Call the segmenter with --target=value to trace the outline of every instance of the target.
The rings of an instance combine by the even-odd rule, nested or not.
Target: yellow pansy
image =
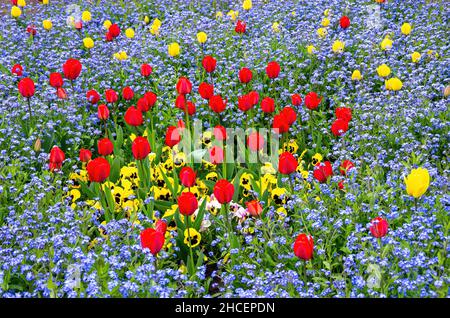
[[[240,186],[244,187],[245,188],[250,189],[251,185],[251,180],[253,179],[253,175],[252,175],[249,173],[243,173],[240,178]]]
[[[420,53],[415,51],[415,52],[412,53],[411,58],[412,62],[415,63],[419,62],[420,58],[421,58],[421,54]]]
[[[294,154],[297,152],[299,147],[296,141],[297,140],[291,139],[290,140],[286,142],[282,145],[282,150],[281,148],[279,152],[281,155],[281,153],[286,151],[291,153]]]
[[[406,191],[409,195],[415,197],[413,198],[418,198],[422,196],[427,190],[430,184],[430,178],[428,170],[424,168],[418,168],[412,170],[410,174],[404,179],[406,186]]]
[[[107,30],[109,29],[112,24],[113,23],[109,20],[105,20],[103,24],[103,27]]]
[[[390,50],[392,47],[393,41],[387,36],[382,40],[381,44],[381,48],[384,50]]]
[[[205,177],[205,179],[211,181],[216,182],[218,179],[218,174],[215,172],[209,172]]]
[[[42,23],[45,30],[49,30],[51,29],[53,25],[51,20],[46,19],[45,21],[44,19]]]
[[[408,23],[403,23],[401,27],[401,30],[402,34],[407,35],[409,35],[411,32],[412,28],[410,24]]]
[[[187,160],[187,157],[185,153],[183,152],[177,152],[173,157],[173,164],[178,168],[182,167],[186,164]]]
[[[180,53],[180,47],[178,43],[174,42],[170,44],[169,43],[168,50],[168,54],[172,57],[178,56]]]
[[[187,228],[184,232],[184,243],[189,247],[195,247],[199,245],[201,240],[201,235],[196,229],[192,228]]]
[[[362,79],[362,76],[360,71],[358,70],[354,70],[351,77],[353,81],[358,81]]]
[[[272,163],[268,162],[265,162],[263,166],[261,166],[261,172],[263,175],[268,174],[275,174],[276,172],[275,168],[273,167]]]
[[[287,211],[284,207],[280,207],[276,209],[276,214],[277,214],[279,219],[284,219],[287,215]]]
[[[391,69],[385,64],[383,64],[378,67],[377,68],[377,72],[380,77],[386,77],[390,75],[391,71]]]
[[[317,31],[317,33],[320,38],[324,38],[328,33],[327,29],[322,27],[323,28],[319,28]]]
[[[204,32],[198,32],[197,34],[197,38],[198,42],[202,44],[206,42],[207,40],[207,34]]]
[[[106,228],[107,222],[105,221],[103,221],[98,228],[100,234],[103,238],[107,239],[108,237],[108,231],[107,233]]]
[[[308,44],[307,49],[308,54],[313,54],[317,51],[316,50],[315,46],[311,45],[309,45]]]
[[[332,45],[332,49],[334,53],[341,53],[343,52],[345,47],[345,43],[342,41],[336,40]]]
[[[401,80],[395,77],[390,79],[386,81],[385,82],[385,88],[388,90],[397,91],[401,89],[403,85]]]
[[[252,7],[252,1],[250,0],[244,0],[242,6],[243,9],[246,10],[250,10]]]
[[[85,48],[90,49],[94,47],[94,42],[92,38],[88,37],[87,37],[83,39],[83,44]]]
[[[125,31],[125,33],[126,37],[132,39],[130,38],[134,38],[135,34],[135,31],[131,28],[127,28]]]
[[[323,156],[319,153],[317,153],[312,157],[312,161],[313,165],[317,165],[316,164],[321,162],[323,160]]]
[[[286,203],[288,198],[286,194],[287,192],[285,188],[281,188],[277,187],[278,188],[274,188],[271,192],[271,198],[274,202],[275,204],[280,205],[284,204]]]
[[[11,16],[15,18],[17,18],[21,16],[22,12],[22,10],[17,6],[13,6],[11,9]]]
[[[328,27],[330,23],[330,20],[327,18],[323,18],[325,19],[322,19],[321,25],[324,27]]]

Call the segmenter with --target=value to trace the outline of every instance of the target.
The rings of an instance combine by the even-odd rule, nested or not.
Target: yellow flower
[[[88,11],[83,11],[82,14],[81,18],[83,22],[87,22],[91,21],[92,17],[90,12]]]
[[[161,20],[160,20],[157,18],[155,18],[152,25],[153,25],[158,28],[160,28],[162,24]]]
[[[197,34],[197,38],[198,42],[202,44],[206,42],[207,40],[207,34],[204,32],[198,32]]]
[[[279,188],[277,187],[271,191],[271,197],[275,204],[280,205],[284,204],[286,203],[288,198],[286,194],[286,189],[284,188]]]
[[[341,41],[337,40],[333,42],[332,49],[334,53],[341,53],[343,52],[345,47],[345,43]]]
[[[330,20],[327,18],[323,18],[325,19],[322,19],[321,25],[324,27],[328,27],[330,23]]]
[[[296,16],[296,11],[292,11],[291,14],[292,16]]]
[[[211,181],[216,182],[218,179],[218,174],[215,172],[209,172],[205,177],[205,179]]]
[[[103,24],[103,27],[107,30],[109,29],[112,24],[113,23],[109,20],[105,20]]]
[[[273,166],[270,162],[265,162],[263,166],[261,166],[261,173],[265,175],[268,174],[275,174],[276,172],[275,168]]]
[[[392,47],[393,41],[387,36],[382,40],[381,44],[381,48],[384,50],[390,50]]]
[[[220,11],[216,12],[216,13],[215,17],[218,18],[222,18],[223,17],[223,13]]]
[[[312,161],[313,165],[317,165],[316,164],[321,162],[323,160],[323,156],[321,154],[317,153],[312,157]]]
[[[172,57],[178,56],[180,53],[180,47],[178,43],[174,42],[168,46],[168,54]]]
[[[430,184],[430,177],[427,169],[423,168],[418,168],[412,170],[410,174],[404,179],[406,185],[406,189],[407,193],[415,198],[421,197],[427,190]]]
[[[83,39],[83,44],[85,48],[90,49],[94,47],[94,42],[92,38],[88,37],[87,37]]]
[[[317,31],[317,33],[320,38],[324,38],[328,33],[327,29],[325,28],[319,28]]]
[[[147,24],[151,21],[150,20],[148,16],[145,16],[143,21],[144,21],[145,24]]]
[[[124,51],[120,51],[116,53],[114,53],[113,57],[120,61],[126,60],[128,57],[127,53]]]
[[[188,246],[193,248],[199,245],[201,240],[201,235],[196,229],[192,228],[187,228],[184,232],[184,243]]]
[[[289,141],[285,142],[280,150],[280,154],[285,151],[289,152],[293,154],[297,153],[299,147],[297,143],[294,139],[290,139]]]
[[[385,82],[385,86],[387,90],[397,91],[401,89],[403,85],[401,80],[395,77],[390,79]]]
[[[237,11],[231,10],[227,13],[227,17],[228,15],[233,21],[236,20],[239,15],[239,12]]]
[[[11,16],[15,18],[16,18],[20,17],[22,13],[21,9],[17,6],[13,6],[11,9]]]
[[[21,7],[25,7],[26,5],[26,1],[24,0],[18,0],[17,3],[17,5]]]
[[[276,33],[280,32],[279,24],[278,22],[274,22],[272,25],[272,29],[274,33]]]
[[[408,23],[403,23],[402,27],[401,25],[401,30],[402,34],[407,35],[409,35],[411,32],[412,28],[410,24]]]
[[[412,53],[411,58],[413,63],[415,63],[419,62],[420,58],[421,58],[421,54],[420,53],[415,51],[415,52]]]
[[[134,38],[135,34],[134,30],[131,28],[127,28],[125,31],[125,33],[126,37],[132,39],[130,38]]]
[[[240,178],[240,186],[244,187],[245,188],[250,189],[251,187],[251,181],[253,178],[253,176],[249,173],[243,173]]]
[[[386,64],[382,64],[377,68],[377,72],[380,77],[385,77],[389,76],[391,72],[390,68]]]
[[[107,239],[108,237],[108,231],[107,233],[106,228],[107,222],[105,221],[103,221],[98,228],[100,234],[103,238]]]
[[[49,4],[49,0],[43,0],[42,3],[42,4],[46,5]]]
[[[314,54],[316,52],[316,48],[312,45],[308,45],[307,48],[308,55],[309,54]]]
[[[351,77],[353,81],[358,81],[362,79],[362,76],[360,71],[358,70],[354,70]]]
[[[331,9],[327,9],[323,12],[324,16],[329,16],[330,10]]]
[[[244,0],[242,6],[243,9],[246,10],[250,10],[252,7],[252,1],[250,0]]]
[[[53,26],[52,21],[47,19],[48,20],[43,20],[43,22],[42,23],[45,30],[50,30],[52,27]]]

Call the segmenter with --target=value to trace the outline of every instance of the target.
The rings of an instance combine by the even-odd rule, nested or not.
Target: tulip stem
[[[190,223],[189,216],[187,215],[185,215],[185,221],[187,226],[188,234],[189,248],[190,252],[190,256],[192,264],[194,264],[194,260],[192,248],[192,245],[190,233]]]
[[[33,121],[33,117],[32,113],[31,104],[30,98],[27,98],[28,109],[30,117],[30,123],[34,122]]]

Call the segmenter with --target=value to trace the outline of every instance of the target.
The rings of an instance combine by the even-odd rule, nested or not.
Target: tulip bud
[[[450,94],[450,85],[449,85],[445,87],[444,92],[443,94],[446,99]]]
[[[33,148],[35,152],[39,152],[41,149],[41,145],[42,145],[40,137],[39,139],[38,137],[34,143]]]

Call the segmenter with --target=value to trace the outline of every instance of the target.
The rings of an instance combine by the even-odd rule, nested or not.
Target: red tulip
[[[240,20],[238,20],[235,27],[235,32],[241,34],[245,33],[246,29],[246,23]]]
[[[29,25],[28,27],[27,25],[26,32],[30,34],[30,36],[35,36],[37,33],[36,27],[33,25]]]
[[[273,121],[272,127],[277,133],[282,134],[288,131],[290,127],[289,122],[285,115],[282,113],[281,113],[274,116]]]
[[[109,117],[110,112],[109,111],[108,107],[104,104],[100,104],[98,107],[97,111],[98,117],[101,120],[107,120]]]
[[[117,92],[112,89],[107,89],[105,92],[105,98],[108,104],[109,103],[114,103],[118,101],[118,96]]]
[[[128,100],[129,100],[133,99],[134,95],[134,91],[128,86],[126,87],[124,87],[122,91],[122,95],[123,99]]]
[[[133,155],[136,160],[142,160],[146,158],[150,152],[151,148],[147,138],[145,137],[138,136],[133,140],[132,147],[132,151]]]
[[[228,203],[232,200],[234,193],[234,185],[225,179],[220,179],[222,180],[217,181],[213,189],[214,196],[219,203],[224,204]]]
[[[345,184],[344,180],[342,180],[338,183],[338,187],[340,190],[344,190],[345,187],[344,182]]]
[[[184,121],[181,119],[179,119],[177,123],[177,127],[180,132],[184,129],[186,128]]]
[[[298,94],[293,94],[291,97],[291,101],[293,106],[298,106],[302,103],[302,99],[300,95]]]
[[[167,223],[163,220],[157,220],[155,224],[155,231],[159,232],[163,234],[165,234],[167,227]]]
[[[75,25],[74,23],[75,29],[77,29],[79,32],[82,28],[83,24],[81,20],[79,20],[75,21]]]
[[[246,95],[240,96],[238,98],[238,107],[241,111],[245,112],[249,110],[253,107],[252,99],[251,98],[247,93]]]
[[[280,72],[280,66],[277,62],[273,61],[269,62],[266,68],[266,72],[267,76],[271,79],[273,79],[277,78]]]
[[[90,150],[88,149],[81,148],[79,154],[79,160],[82,162],[89,162],[91,160],[92,154]]]
[[[263,209],[260,203],[256,200],[251,200],[253,201],[246,202],[247,210],[253,217],[257,217],[260,216],[263,210]]]
[[[165,242],[165,238],[164,233],[163,233],[152,228],[147,228],[140,233],[140,236],[141,246],[143,249],[148,248],[153,255],[156,255],[163,247]]]
[[[317,108],[320,103],[322,99],[323,98],[319,98],[317,94],[314,92],[309,92],[305,97],[305,105],[308,109],[313,110]]]
[[[143,116],[141,111],[135,107],[134,106],[130,106],[125,113],[124,118],[126,123],[131,126],[139,126],[143,124]]]
[[[255,105],[258,104],[259,100],[259,96],[258,92],[254,91],[252,91],[247,94],[252,104],[253,107]]]
[[[183,110],[185,109],[186,105],[186,99],[184,95],[178,95],[175,101],[175,107],[180,109]]]
[[[261,102],[261,108],[264,113],[273,113],[275,110],[275,103],[273,99],[269,97],[265,97]]]
[[[281,174],[288,175],[296,171],[296,170],[298,166],[298,162],[296,158],[289,152],[284,152],[279,156],[278,170]]]
[[[18,89],[20,93],[23,97],[29,98],[33,96],[35,92],[35,85],[32,79],[26,77],[26,78],[21,79],[18,84]]]
[[[113,38],[112,34],[108,31],[105,36],[105,40],[108,42],[112,41],[113,39]]]
[[[191,115],[195,114],[196,110],[195,104],[190,101],[189,100],[186,104],[187,111],[188,115],[193,116]]]
[[[136,107],[143,113],[144,113],[150,110],[150,106],[146,98],[143,97],[137,100]]]
[[[294,252],[294,253],[298,258],[304,260],[308,260],[312,259],[313,255],[314,243],[313,239],[311,235],[301,234],[296,238],[293,248]]]
[[[91,104],[95,104],[99,102],[101,97],[97,91],[93,89],[91,89],[86,93],[86,97],[89,103],[90,102]]]
[[[334,136],[340,136],[344,134],[348,129],[348,123],[346,120],[340,119],[336,119],[333,123],[331,127],[331,130]]]
[[[350,25],[350,19],[346,16],[342,16],[340,19],[339,23],[340,23],[341,28],[345,29],[349,27]]]
[[[251,81],[253,75],[251,70],[245,67],[239,71],[239,79],[241,83],[247,83]]]
[[[74,80],[80,75],[82,68],[82,64],[76,59],[71,58],[66,61],[63,65],[63,70],[64,76],[68,79],[73,81]]]
[[[87,165],[86,169],[88,173],[89,180],[92,182],[98,182],[100,183],[104,181],[109,177],[110,171],[110,165],[108,161],[104,158],[103,157],[99,157],[90,161]]]
[[[214,135],[216,140],[221,141],[226,140],[227,138],[227,132],[225,127],[220,125],[218,125],[214,127],[213,132]]]
[[[219,113],[225,110],[227,103],[227,101],[222,99],[221,95],[213,95],[209,100],[209,105],[212,111]]]
[[[62,99],[66,99],[67,98],[67,94],[64,88],[60,87],[58,87],[57,90],[56,95],[57,93],[58,98]]]
[[[199,93],[202,98],[207,100],[211,98],[214,94],[214,89],[213,85],[209,84],[205,82],[202,82],[199,86],[198,91]]]
[[[49,83],[52,87],[57,88],[62,87],[63,85],[63,79],[61,74],[57,72],[53,72],[55,73],[51,73],[49,77]]]
[[[23,72],[23,68],[20,64],[17,64],[13,65],[13,66],[11,70],[12,74],[16,74],[15,75],[20,77],[21,75],[22,77]]]
[[[49,170],[52,172],[56,170],[60,170],[62,168],[62,164],[65,159],[65,155],[63,151],[58,147],[54,145],[50,152],[49,159]]]
[[[333,175],[332,167],[329,161],[324,161],[326,162],[321,162],[316,164],[314,168],[313,175],[317,181],[318,180],[321,184],[322,183],[326,182],[329,177]]]
[[[152,71],[152,67],[148,64],[145,64],[145,63],[141,65],[141,74],[143,77],[147,77],[151,75]]]
[[[374,237],[379,238],[383,237],[387,234],[388,230],[388,222],[384,219],[380,217],[376,217],[371,221],[370,230],[371,233]]]
[[[165,144],[171,148],[177,144],[181,141],[181,136],[180,136],[178,128],[174,126],[169,126],[166,132],[165,139]]]
[[[197,199],[193,193],[189,192],[182,192],[180,196],[179,196],[177,200],[179,211],[182,215],[188,216],[192,215],[196,211],[198,207],[198,203]]]
[[[339,168],[341,175],[347,175],[347,172],[352,169],[354,168],[354,164],[349,160],[344,160],[341,164]]]
[[[112,38],[114,38],[120,35],[120,29],[118,25],[114,23],[115,24],[113,24],[109,27],[108,32]]]
[[[195,185],[196,179],[196,174],[194,170],[190,167],[187,166],[182,168],[179,174],[180,181],[183,186],[187,187],[191,187]]]
[[[338,107],[337,109],[336,107],[335,114],[337,119],[341,119],[346,121],[349,122],[352,118],[352,112],[351,108],[342,107]]]
[[[144,97],[147,101],[150,108],[152,108],[155,104],[157,100],[157,95],[154,93],[149,91],[144,94]]]
[[[218,146],[214,146],[209,150],[209,154],[210,162],[213,164],[219,164],[223,162],[224,157],[224,153],[222,148]]]
[[[213,57],[208,55],[209,56],[205,56],[202,61],[202,65],[206,72],[209,73],[213,72],[215,70],[217,61]]]
[[[296,111],[292,108],[288,106],[286,106],[281,110],[280,114],[284,116],[285,117],[287,121],[289,126],[293,124],[296,120],[297,118]]]
[[[180,77],[176,85],[176,89],[180,95],[185,95],[190,93],[192,89],[192,85],[190,81],[185,77]]]
[[[98,140],[97,145],[98,149],[98,153],[102,156],[106,156],[112,154],[114,150],[114,146],[112,142],[109,138],[105,138]]]
[[[257,132],[253,132],[248,136],[247,140],[247,144],[250,150],[255,152],[260,150],[263,149],[265,142],[264,137]]]

